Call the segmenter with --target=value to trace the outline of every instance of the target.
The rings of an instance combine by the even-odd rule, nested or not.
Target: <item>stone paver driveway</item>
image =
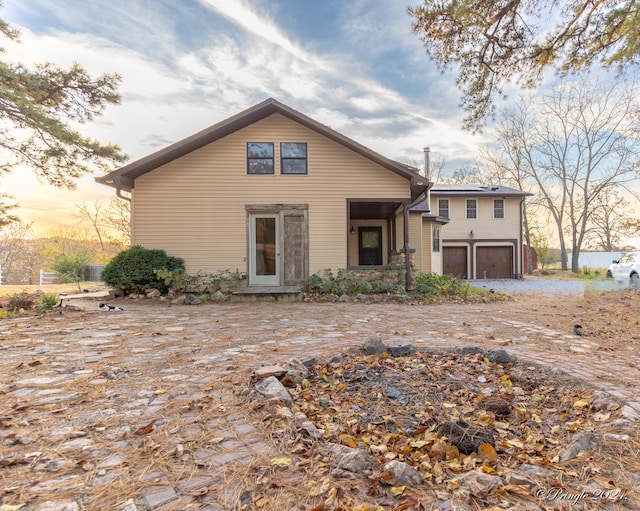
[[[0,504],[24,504],[23,510],[72,511],[81,509],[134,511],[179,509],[228,510],[241,498],[242,486],[227,483],[226,475],[256,457],[272,455],[271,446],[232,395],[239,375],[247,381],[253,368],[307,355],[326,359],[340,350],[359,345],[370,336],[379,336],[387,345],[414,343],[420,350],[465,346],[507,350],[510,354],[559,368],[587,380],[626,402],[629,414],[640,413],[638,349],[602,351],[594,340],[572,334],[572,318],[579,309],[580,296],[546,299],[529,298],[506,303],[443,305],[272,303],[211,304],[173,307],[141,301],[122,300],[123,312],[98,312],[96,302],[78,302],[87,310],[43,317],[4,318],[0,326]]]

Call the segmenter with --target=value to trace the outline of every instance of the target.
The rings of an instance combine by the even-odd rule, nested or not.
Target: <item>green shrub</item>
[[[416,277],[414,290],[417,295],[421,297],[431,297],[441,295],[467,297],[471,291],[471,286],[467,283],[451,275],[439,275],[435,273],[419,273]]]
[[[40,303],[38,307],[39,311],[49,310],[56,306],[58,302],[58,297],[55,295],[43,295],[40,299]]]
[[[370,294],[373,290],[373,286],[360,275],[358,273],[345,269],[339,269],[335,279],[337,285],[341,293],[346,293],[350,295],[365,294]]]
[[[57,258],[56,261],[52,264],[52,268],[59,276],[62,283],[79,283],[82,279],[86,267],[93,262],[93,254],[86,250],[82,250],[70,255],[63,255]]]
[[[160,249],[147,249],[140,246],[135,246],[116,255],[105,267],[100,277],[107,285],[122,289],[126,293],[141,293],[148,288],[158,289],[162,293],[166,293],[169,288],[164,279],[158,277],[157,272],[163,269],[176,273],[184,272],[184,264],[183,259],[167,255],[165,251]]]
[[[325,269],[322,275],[318,273],[313,274],[307,279],[306,286],[307,291],[312,294],[339,294],[339,287],[330,269]]]

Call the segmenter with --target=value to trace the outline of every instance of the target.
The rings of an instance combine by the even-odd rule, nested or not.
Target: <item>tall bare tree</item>
[[[524,87],[537,86],[543,73],[547,68],[554,68],[563,75],[588,70],[596,61],[605,67],[625,68],[640,62],[640,3],[636,0],[423,0],[422,4],[408,9],[413,21],[413,29],[423,40],[427,53],[443,71],[453,69],[458,73],[457,84],[463,91],[463,104],[468,113],[464,125],[471,129],[480,127],[494,112],[493,98],[502,94],[506,84],[513,81]]]
[[[634,83],[622,82],[604,86],[589,76],[584,79],[561,84],[548,93],[536,98],[523,99],[517,108],[502,112],[498,119],[499,146],[516,159],[527,179],[532,181],[556,225],[560,245],[562,268],[568,270],[567,245],[572,249],[571,271],[579,272],[578,259],[598,197],[610,190],[625,186],[638,178],[640,146],[638,135],[638,119],[637,88]]]
[[[632,215],[633,211],[629,201],[614,188],[603,192],[596,197],[593,210],[590,216],[588,228],[585,237],[586,246],[593,249],[607,251],[622,250],[625,244],[625,240],[635,234]]]

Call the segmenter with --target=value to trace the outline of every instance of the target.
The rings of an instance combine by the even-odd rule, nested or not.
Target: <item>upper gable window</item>
[[[274,142],[247,142],[247,174],[274,174]]]
[[[504,200],[502,199],[495,199],[494,202],[494,219],[504,219],[505,217],[505,209]]]
[[[477,206],[477,200],[475,199],[467,199],[466,202],[466,218],[469,219],[477,219],[478,217]]]
[[[300,143],[282,142],[280,145],[281,171],[280,169],[281,174],[308,174],[307,155],[307,143]]]

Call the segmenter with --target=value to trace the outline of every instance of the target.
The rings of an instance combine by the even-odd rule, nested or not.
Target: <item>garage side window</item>
[[[280,144],[281,174],[308,174],[307,155],[307,143],[297,143],[283,142]]]
[[[274,174],[274,142],[247,142],[247,174]]]
[[[504,219],[505,217],[504,199],[495,199],[494,201],[494,205],[493,209],[494,215],[493,214],[494,219]]]
[[[475,199],[467,199],[466,202],[466,218],[469,219],[477,219],[478,217],[477,206],[477,200]]]

